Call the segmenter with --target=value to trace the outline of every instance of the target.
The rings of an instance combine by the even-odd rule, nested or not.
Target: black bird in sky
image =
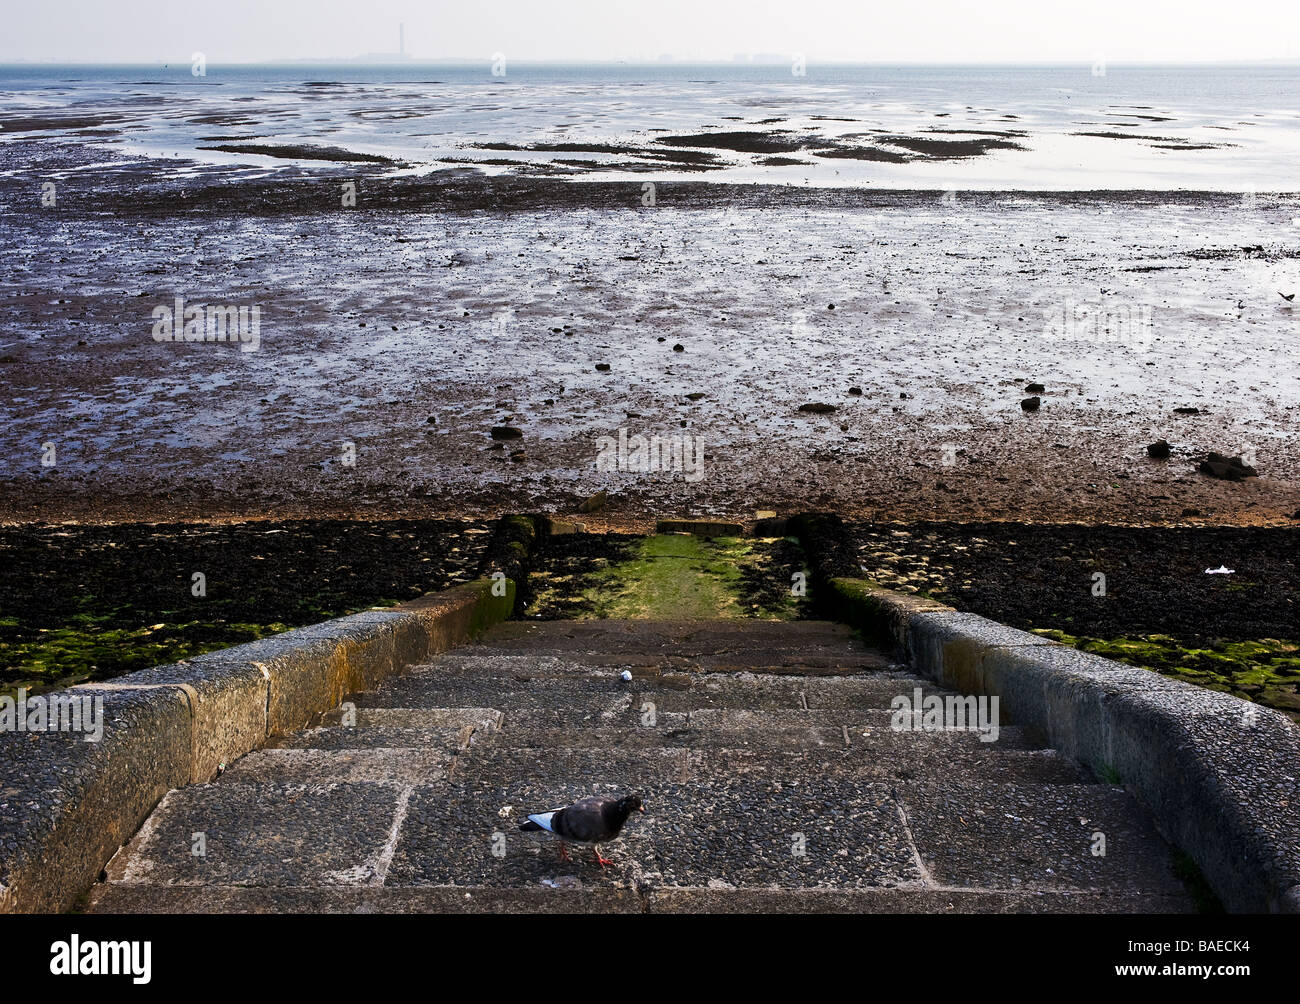
[[[644,811],[641,797],[637,795],[621,797],[614,795],[586,796],[566,807],[528,816],[528,820],[519,827],[524,832],[546,831],[560,838],[560,855],[567,860],[568,855],[563,840],[592,844],[596,860],[602,868],[614,862],[601,855],[596,845],[615,839],[633,811]]]
[[[1281,293],[1279,290],[1279,295],[1285,300],[1289,302],[1294,300],[1296,293],[1287,294]]]

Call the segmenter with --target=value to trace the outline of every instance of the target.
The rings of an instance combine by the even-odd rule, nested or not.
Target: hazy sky
[[[0,60],[187,62],[194,51],[204,51],[209,63],[317,57],[342,58],[397,49],[398,22],[405,22],[407,50],[420,58],[470,57],[488,59],[498,50],[509,59],[652,60],[666,54],[703,60],[726,60],[739,53],[804,53],[809,60],[992,62],[997,61],[1187,60],[1300,58],[1300,4],[1293,0],[906,0],[889,4],[842,0],[345,0],[6,0],[0,21]]]

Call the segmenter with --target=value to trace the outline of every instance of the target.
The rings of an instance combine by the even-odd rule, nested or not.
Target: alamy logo
[[[0,732],[69,732],[84,733],[85,742],[99,742],[103,735],[103,696],[73,695],[65,693],[28,697],[26,688],[19,688],[17,698],[6,696],[0,697]]]
[[[1063,304],[1044,310],[1043,334],[1048,340],[1082,341],[1100,344],[1122,344],[1141,349],[1149,348],[1154,338],[1154,330],[1151,305],[1142,303],[1119,303],[1112,305],[1081,303],[1067,299]]]
[[[55,975],[131,975],[133,984],[142,985],[151,981],[151,942],[125,941],[111,942],[81,941],[77,934],[72,934],[68,941],[56,941],[51,944],[50,972]]]
[[[617,437],[601,436],[598,441],[597,471],[606,472],[659,473],[669,475],[682,472],[685,482],[699,482],[704,476],[704,443],[702,437],[676,435],[670,436],[654,436],[630,435],[625,428],[619,428]]]
[[[260,346],[260,306],[204,305],[187,305],[183,297],[175,297],[173,306],[159,305],[154,308],[151,315],[154,320],[152,335],[156,342],[238,342],[242,352],[256,351]]]
[[[915,688],[911,696],[899,695],[891,700],[891,730],[906,732],[973,731],[979,733],[980,742],[996,742],[999,735],[999,697],[977,697],[969,695],[923,695],[921,688]]]

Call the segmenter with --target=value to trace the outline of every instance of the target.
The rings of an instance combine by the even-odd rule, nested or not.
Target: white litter
[[[632,673],[628,670],[624,670],[621,674],[621,679],[625,682],[630,682],[633,678]]]
[[[1206,569],[1204,574],[1220,574],[1227,575],[1234,574],[1236,570],[1229,569],[1222,565],[1218,568],[1214,569]]]

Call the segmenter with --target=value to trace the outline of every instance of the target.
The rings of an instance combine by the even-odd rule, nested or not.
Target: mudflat
[[[0,146],[0,239],[10,266],[0,272],[0,370],[6,390],[0,434],[0,520],[234,519],[255,516],[478,516],[514,509],[572,510],[594,491],[609,489],[609,526],[687,512],[722,517],[822,508],[865,519],[992,519],[1181,524],[1287,525],[1300,510],[1295,431],[1300,401],[1300,342],[1294,305],[1300,244],[1295,197],[1178,192],[921,192],[660,181],[648,206],[641,183],[482,175],[466,168],[413,175],[333,163],[268,170],[195,163],[166,169],[90,146],[16,138]],[[155,307],[186,304],[260,307],[259,344],[155,340]],[[702,477],[627,465],[597,469],[602,436],[684,441],[703,455]],[[1230,482],[1199,472],[1208,452],[1244,457],[1258,475]],[[40,205],[41,177],[59,175],[57,205]],[[1148,457],[1148,444],[1171,443],[1167,459]],[[520,430],[509,443],[492,437],[493,427]],[[343,206],[340,191],[354,183],[356,206]]]

